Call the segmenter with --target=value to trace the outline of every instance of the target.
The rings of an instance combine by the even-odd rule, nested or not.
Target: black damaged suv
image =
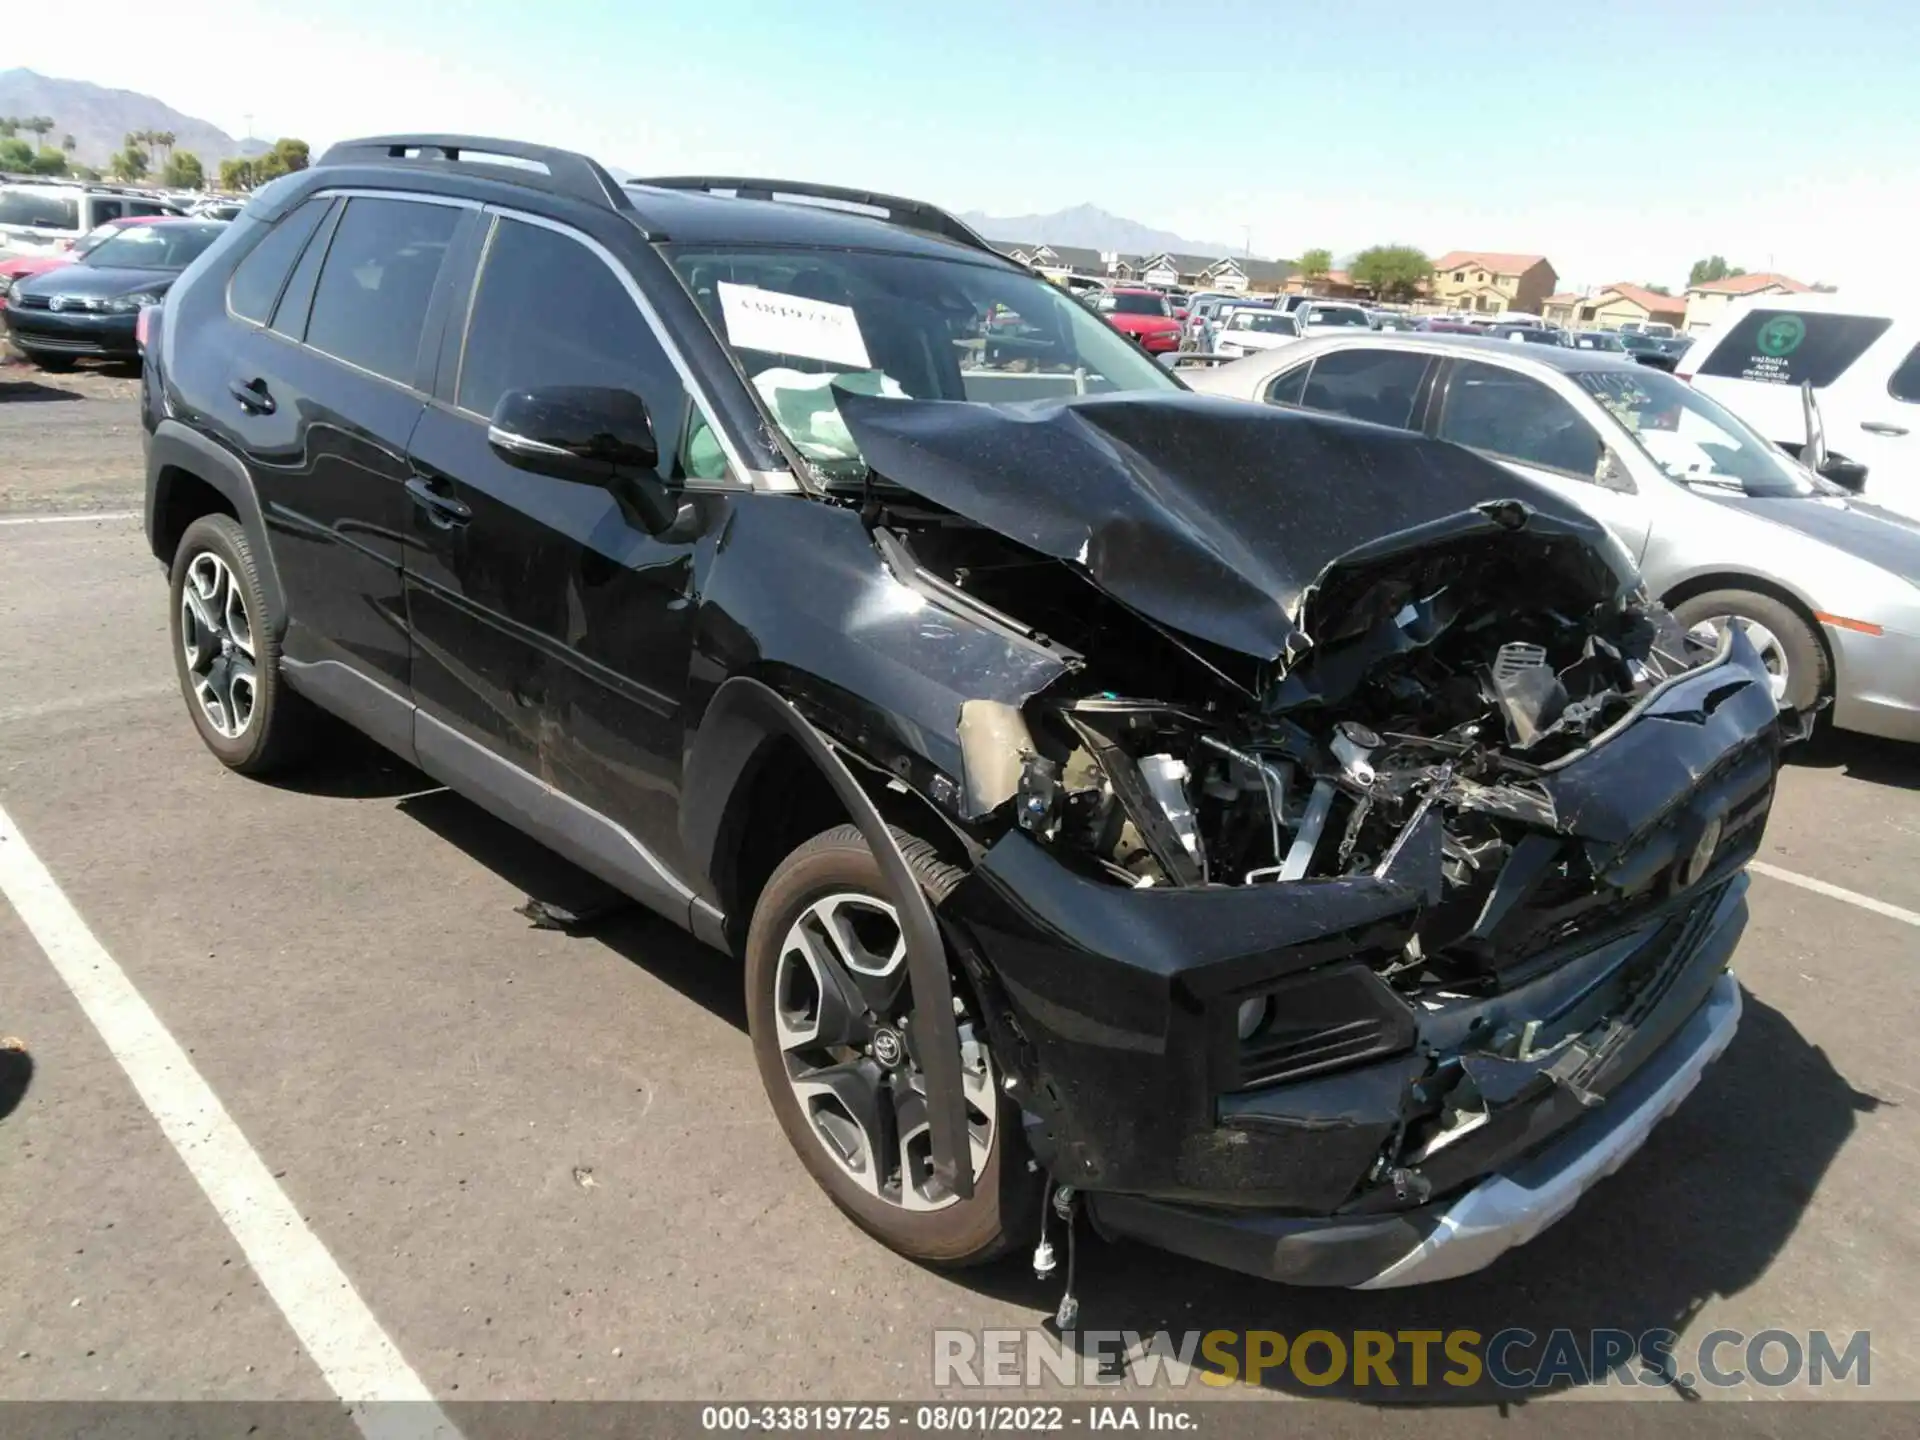
[[[1711,643],[1684,633],[1641,590],[1623,551],[1572,505],[1463,449],[1359,423],[1195,396],[1107,324],[931,206],[805,184],[705,177],[620,183],[587,158],[500,141],[423,135],[350,142],[263,191],[150,317],[144,396],[150,545],[170,572],[174,655],[193,724],[224,764],[258,774],[293,760],[327,710],[721,950],[743,957],[753,1044],[771,1104],[806,1168],[856,1221],[909,1256],[960,1264],[1003,1252],[1054,1213],[1212,1261],[1303,1284],[1392,1285],[1463,1273],[1549,1225],[1677,1104],[1734,1032],[1740,993],[1727,971],[1783,738],[1765,670],[1739,631]]]

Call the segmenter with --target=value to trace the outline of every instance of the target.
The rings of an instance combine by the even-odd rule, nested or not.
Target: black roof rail
[[[369,137],[338,142],[321,155],[318,165],[389,164],[419,165],[444,171],[477,162],[486,165],[485,177],[565,196],[602,208],[629,212],[632,204],[613,176],[590,157],[560,149],[495,138],[463,135],[418,134]],[[486,164],[493,158],[522,163]]]
[[[906,228],[934,235],[999,256],[983,237],[950,213],[928,203],[891,195],[811,182],[724,176],[641,177],[626,182],[630,185],[713,193],[730,191],[738,198],[771,201],[789,200],[835,202],[838,206],[860,207],[881,213],[872,217]]]

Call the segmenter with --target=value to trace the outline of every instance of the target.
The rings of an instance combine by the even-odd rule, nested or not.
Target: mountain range
[[[98,167],[123,146],[126,133],[153,130],[175,135],[174,152],[194,152],[210,173],[220,160],[264,152],[270,146],[258,140],[238,141],[211,123],[183,113],[146,94],[104,87],[86,81],[49,77],[27,69],[0,70],[0,115],[22,119],[38,116],[49,117],[55,126],[44,142],[56,146],[69,134],[77,142],[70,155],[75,161]]]
[[[976,211],[963,212],[960,218],[988,239],[1078,246],[1101,251],[1150,254],[1163,250],[1180,253],[1219,256],[1242,253],[1242,247],[1211,241],[1192,240],[1109,212],[1091,204],[1082,204],[1047,214],[995,217]]]

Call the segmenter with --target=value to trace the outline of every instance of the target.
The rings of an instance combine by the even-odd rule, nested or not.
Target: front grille
[[[50,310],[50,298],[46,296],[37,294],[15,295],[12,302],[17,308],[32,310]]]
[[[25,349],[86,355],[107,353],[107,348],[97,340],[35,334],[29,335],[16,332],[14,338]]]

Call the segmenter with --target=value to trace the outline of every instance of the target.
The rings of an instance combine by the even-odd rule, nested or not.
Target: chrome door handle
[[[1863,421],[1860,428],[1869,433],[1882,436],[1895,437],[1908,435],[1909,431],[1907,427],[1897,425],[1885,422],[1871,421]]]

